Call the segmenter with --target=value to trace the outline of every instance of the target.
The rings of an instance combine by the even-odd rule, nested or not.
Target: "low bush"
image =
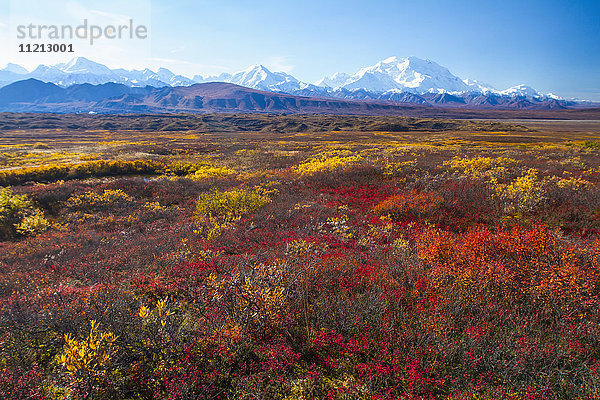
[[[444,199],[439,194],[433,193],[421,193],[414,191],[392,196],[376,206],[374,210],[376,214],[387,216],[394,221],[410,220],[431,218],[440,207]]]
[[[213,238],[220,235],[223,230],[232,223],[247,215],[255,212],[270,202],[270,198],[264,190],[256,189],[251,190],[243,189],[235,189],[233,190],[224,192],[220,191],[213,191],[201,194],[198,199],[196,205],[196,215],[200,222],[205,224],[207,228],[205,233],[207,238]]]
[[[0,240],[4,240],[14,238],[18,236],[30,236],[44,231],[48,229],[50,225],[44,215],[43,211],[35,207],[26,195],[17,195],[8,187],[0,187]]]
[[[226,176],[234,173],[234,171],[223,167],[216,167],[208,164],[200,163],[165,162],[150,160],[136,160],[132,161],[114,160],[97,160],[78,163],[52,164],[44,166],[6,170],[0,171],[0,185],[16,185],[31,181],[38,182],[51,182],[70,179],[81,179],[95,177],[132,175],[154,175],[169,174],[181,176],[186,175],[195,175],[200,178],[218,176]]]

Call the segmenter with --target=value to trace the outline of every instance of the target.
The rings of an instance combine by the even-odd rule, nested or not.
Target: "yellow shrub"
[[[44,213],[38,209],[34,209],[30,215],[26,215],[21,221],[20,223],[16,224],[16,231],[21,235],[25,236],[29,236],[45,231],[50,227],[50,223],[48,221],[44,216]]]
[[[160,328],[164,329],[167,324],[169,317],[174,314],[168,301],[168,298],[157,301],[156,308],[152,309],[144,305],[141,306],[138,315],[145,323],[151,323],[151,322],[159,324]]]
[[[66,334],[64,338],[66,343],[63,348],[63,353],[57,356],[56,360],[76,382],[80,382],[84,380],[93,379],[98,376],[105,373],[109,368],[111,363],[111,359],[115,352],[115,348],[114,344],[117,338],[110,332],[104,333],[98,331],[98,325],[96,321],[91,321],[91,328],[89,334],[86,338],[79,340],[72,338],[71,334]]]
[[[223,219],[226,221],[230,221],[238,219],[247,214],[253,213],[265,205],[270,202],[270,198],[266,195],[257,190],[251,190],[237,189],[232,191],[224,192],[215,191],[201,194],[198,199],[196,209],[197,216],[213,219]]]
[[[253,190],[237,189],[225,192],[215,191],[201,194],[198,199],[196,206],[196,215],[202,222],[207,223],[206,229],[204,235],[208,240],[217,237],[226,229],[228,225],[248,214],[251,214],[270,202],[269,192],[259,188]]]
[[[27,181],[33,181],[37,182],[48,181],[54,181],[62,179],[76,179],[85,178],[93,176],[109,176],[139,174],[164,174],[168,166],[161,162],[150,160],[135,160],[131,161],[115,160],[98,160],[96,161],[88,161],[75,164],[71,163],[57,164],[52,163],[42,166],[16,169],[0,171],[0,184],[11,185],[18,184]]]
[[[332,172],[346,169],[348,166],[353,165],[363,160],[362,156],[354,155],[349,151],[331,151],[318,154],[316,157],[310,159],[296,167],[296,171],[302,176],[311,176],[319,173],[328,172]]]
[[[218,167],[210,165],[203,165],[198,167],[198,168],[194,173],[194,177],[197,178],[220,177],[235,174],[234,170],[223,167]]]
[[[539,180],[537,176],[537,170],[533,169],[529,169],[527,173],[518,178],[511,183],[505,184],[497,184],[495,180],[491,181],[495,186],[496,196],[505,202],[505,212],[513,213],[514,212],[529,212],[534,210],[546,200],[546,193],[543,187],[543,181]]]
[[[413,169],[417,166],[417,161],[415,160],[400,162],[392,162],[386,159],[383,163],[383,171],[384,175],[395,176],[399,174],[408,169]]]
[[[114,190],[106,190],[101,194],[93,192],[87,192],[83,194],[70,197],[67,201],[67,206],[75,208],[88,207],[94,207],[99,206],[104,207],[120,203],[125,203],[133,201],[133,198],[120,189]]]
[[[29,207],[31,204],[26,195],[17,195],[13,194],[12,189],[8,187],[4,188],[0,188],[0,216],[8,214],[11,211]]]
[[[591,183],[586,180],[582,179],[578,177],[572,177],[570,178],[565,178],[558,180],[557,185],[560,188],[565,189],[569,189],[577,191],[591,187]]]
[[[495,158],[485,157],[464,158],[456,157],[443,163],[452,169],[460,171],[466,175],[473,178],[496,177],[502,177],[508,172],[508,168],[516,163],[516,160],[510,158],[502,157]]]
[[[45,231],[50,227],[50,223],[46,219],[42,211],[34,207],[31,201],[24,195],[15,195],[10,188],[0,188],[0,240],[6,238],[12,237],[16,234],[25,236],[34,234]]]

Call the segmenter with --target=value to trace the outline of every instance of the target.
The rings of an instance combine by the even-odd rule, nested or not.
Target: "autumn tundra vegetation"
[[[600,125],[596,122],[487,122],[379,117],[203,115],[187,119],[176,116],[0,116],[0,399],[434,399],[600,399]]]

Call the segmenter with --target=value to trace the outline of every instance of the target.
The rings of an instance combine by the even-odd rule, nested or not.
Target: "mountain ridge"
[[[112,82],[96,85],[87,83],[64,87],[30,78],[0,88],[0,112],[108,113],[172,113],[243,112],[276,113],[385,114],[417,113],[426,108],[533,110],[565,110],[574,105],[555,99],[530,99],[523,97],[505,97],[498,95],[433,93],[419,95],[408,93],[397,93],[389,100],[374,98],[367,92],[363,92],[363,100],[328,97],[303,96],[253,89],[229,83],[213,82],[196,84],[188,86],[134,87]]]
[[[111,69],[101,64],[82,57],[75,58],[68,62],[51,66],[41,65],[30,72],[15,64],[10,64],[5,68],[0,70],[0,87],[21,80],[32,78],[66,87],[77,84],[89,83],[96,85],[112,82],[132,87],[163,87],[190,86],[197,83],[224,82],[260,90],[304,96],[352,99],[371,99],[391,101],[396,98],[409,96],[400,94],[407,93],[419,96],[429,93],[444,93],[464,95],[468,93],[476,93],[486,95],[492,94],[509,97],[521,97],[564,100],[551,93],[545,95],[525,84],[520,84],[504,90],[498,90],[487,84],[471,79],[462,79],[451,73],[449,69],[429,60],[424,60],[413,56],[402,58],[393,56],[363,68],[354,74],[339,72],[313,83],[304,82],[285,72],[273,72],[263,65],[258,64],[232,74],[226,73],[216,76],[203,77],[197,74],[191,79],[174,73],[166,68],[161,68],[156,72],[149,69],[139,70]]]

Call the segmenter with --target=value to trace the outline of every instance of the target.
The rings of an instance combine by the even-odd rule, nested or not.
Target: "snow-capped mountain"
[[[324,78],[316,85],[353,90],[362,89],[372,92],[381,93],[391,91],[408,92],[420,94],[431,92],[466,92],[470,90],[470,86],[454,75],[446,68],[430,60],[423,60],[416,57],[399,58],[395,57],[390,57],[371,66],[363,68],[356,73],[344,79],[347,75],[338,73],[330,78]]]
[[[160,81],[167,83],[170,86],[189,86],[195,83],[195,81],[184,76],[175,74],[171,71],[165,68],[159,68],[156,74]]]
[[[505,90],[499,92],[501,95],[515,97],[515,96],[534,97],[544,97],[544,95],[540,93],[536,90],[529,86],[522,84],[515,86]]]
[[[246,70],[233,74],[229,82],[238,85],[261,90],[275,91],[284,92],[296,90],[300,90],[300,82],[292,76],[283,72],[273,73],[265,67],[261,65],[255,65]]]
[[[329,77],[325,77],[314,84],[317,86],[327,88],[335,88],[340,87],[352,76],[348,74],[342,72],[338,72]]]
[[[66,63],[51,66],[41,65],[31,72],[15,64],[9,64],[0,71],[0,87],[19,81],[31,78],[65,87],[86,83],[97,85],[108,83],[116,83],[131,87],[170,87],[189,86],[198,83],[223,82],[258,90],[310,97],[321,97],[361,100],[377,100],[400,103],[448,106],[506,107],[536,107],[550,102],[554,106],[567,106],[569,102],[553,94],[544,95],[531,87],[523,84],[504,90],[498,90],[490,85],[476,80],[459,78],[444,67],[432,61],[410,56],[405,58],[391,57],[359,70],[353,74],[341,72],[323,78],[314,84],[304,82],[285,72],[274,72],[262,65],[254,65],[245,70],[206,77],[197,74],[192,79],[176,74],[165,68],[154,71],[149,69],[139,70],[113,69],[82,57],[76,58]]]
[[[472,92],[487,94],[494,93],[498,93],[498,91],[492,86],[488,84],[480,82],[476,80],[470,79],[464,79],[463,82],[469,87],[469,91]]]
[[[452,105],[456,106],[509,107],[520,108],[544,106],[548,103],[554,106],[569,106],[575,103],[567,101],[552,93],[544,94],[524,84],[518,85],[505,90],[498,90],[489,84],[471,79],[462,79],[452,73],[446,68],[432,61],[410,56],[405,58],[390,57],[375,64],[361,69],[353,75],[340,72],[317,81],[315,85],[324,89],[330,95],[334,97],[362,99],[370,99],[419,104]]]
[[[545,94],[545,96],[551,99],[558,100],[564,100],[564,98],[559,96],[555,94],[550,92],[550,93]]]
[[[42,65],[37,68],[29,74],[31,78],[38,79],[43,81],[55,83],[61,86],[70,86],[76,84],[90,83],[91,84],[101,84],[109,82],[117,82],[117,77],[112,70],[105,66],[82,57],[78,57],[67,63],[55,65],[50,67]]]
[[[309,85],[300,81],[291,75],[283,72],[273,72],[262,65],[253,65],[247,69],[233,74],[225,74],[204,78],[200,76],[193,77],[198,83],[217,82],[233,83],[237,85],[255,89],[276,92],[281,92],[290,93],[305,89]]]
[[[20,80],[33,78],[45,82],[53,83],[65,87],[86,83],[92,84],[119,83],[134,87],[152,86],[156,87],[175,86],[188,86],[197,82],[180,75],[177,75],[165,68],[161,68],[156,72],[149,69],[139,70],[111,69],[104,65],[79,56],[68,62],[51,66],[41,65],[31,72],[15,64],[10,64],[0,71],[0,82],[6,84]]]
[[[26,69],[16,64],[8,63],[4,68],[0,69],[0,87],[19,80],[24,79],[24,77],[28,72]]]
[[[57,64],[55,67],[60,70],[67,74],[94,75],[112,75],[113,71],[104,65],[97,63],[82,57],[78,57],[73,59],[65,64]]]
[[[147,85],[156,87],[171,86],[188,86],[195,83],[224,82],[260,90],[291,93],[305,92],[310,93],[327,93],[335,97],[352,97],[353,92],[359,98],[386,96],[402,93],[424,94],[429,93],[460,93],[473,92],[487,94],[492,93],[510,96],[542,96],[537,91],[525,85],[520,85],[500,92],[491,86],[474,80],[463,80],[453,74],[446,68],[432,61],[410,56],[405,58],[390,57],[371,66],[363,68],[354,74],[339,72],[329,77],[325,77],[314,84],[303,82],[291,75],[283,72],[273,72],[263,65],[254,65],[245,70],[230,74],[226,73],[216,76],[204,77],[197,75],[192,79],[176,74],[165,68],[161,68],[156,72],[149,69],[139,70],[111,69],[104,65],[82,57],[75,58],[67,63],[51,66],[41,65],[31,72],[15,64],[10,64],[0,71],[0,82],[6,84],[18,80],[32,78],[66,87],[71,85],[84,83],[99,84],[112,82],[134,87]]]
[[[58,68],[54,66],[39,65],[36,69],[26,75],[28,78],[32,78],[47,82],[59,84],[63,80],[66,75],[63,71]],[[92,80],[96,80],[94,76],[89,76]]]
[[[19,65],[12,63],[8,63],[4,68],[0,69],[0,72],[8,72],[21,75],[29,73],[28,72],[28,70]]]

